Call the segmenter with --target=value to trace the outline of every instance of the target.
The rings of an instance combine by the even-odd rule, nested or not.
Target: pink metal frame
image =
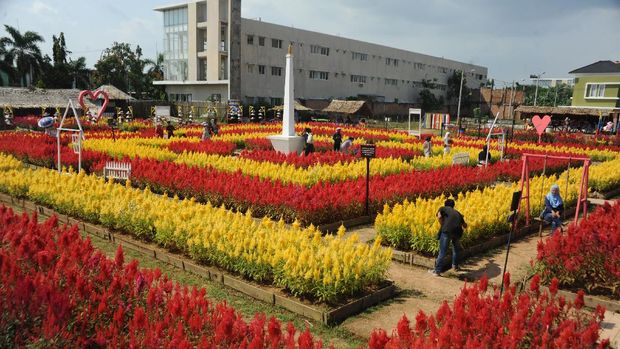
[[[532,158],[555,159],[573,161],[583,161],[584,165],[583,170],[575,214],[574,223],[577,223],[580,211],[583,210],[584,219],[587,215],[587,198],[589,174],[589,167],[591,162],[590,158],[558,156],[537,154],[523,154],[522,159],[523,160],[522,173],[520,185],[522,195],[521,199],[526,201],[526,208],[525,213],[526,221],[526,225],[530,225],[530,173],[528,160]],[[517,210],[517,218],[521,208],[521,200]]]

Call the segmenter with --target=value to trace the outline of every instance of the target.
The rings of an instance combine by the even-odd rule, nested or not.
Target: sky
[[[602,60],[620,60],[620,0],[382,0],[242,0],[242,17],[255,19],[384,45],[488,67],[488,76],[498,82],[529,81],[529,75],[544,73],[543,77],[569,77],[568,71]],[[156,6],[180,3],[184,0],[112,0],[100,1],[52,0],[0,0],[0,23],[17,27],[23,32],[28,30],[37,32],[46,38],[41,50],[51,56],[52,36],[64,32],[68,49],[72,52],[71,57],[85,56],[89,67],[93,66],[101,55],[102,51],[116,41],[141,46],[146,58],[154,58],[163,46],[162,14],[152,10]],[[0,28],[0,36],[6,36],[5,28]]]

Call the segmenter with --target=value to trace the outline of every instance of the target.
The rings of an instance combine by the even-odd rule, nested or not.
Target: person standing
[[[541,217],[547,222],[551,224],[551,236],[554,232],[559,227],[562,232],[562,214],[564,210],[563,200],[560,195],[560,187],[556,184],[552,184],[550,191],[545,197],[545,208],[541,214]]]
[[[454,209],[455,203],[453,199],[447,199],[442,207],[438,210],[437,215],[440,225],[440,229],[437,238],[439,241],[439,254],[436,260],[434,269],[428,271],[435,276],[440,276],[442,271],[442,262],[447,252],[448,246],[452,241],[452,267],[455,271],[459,270],[458,264],[459,260],[459,255],[461,250],[460,239],[463,234],[463,230],[468,227],[463,216],[460,212]]]
[[[431,137],[427,136],[425,139],[425,141],[423,144],[423,153],[425,157],[431,157],[432,155],[432,146]]]
[[[203,125],[203,130],[201,139],[203,140],[207,140],[210,139],[211,135],[211,126],[209,122],[204,122]]]
[[[305,131],[306,137],[305,135],[306,142],[305,151],[305,155],[309,155],[309,154],[314,152],[315,148],[314,147],[313,140],[313,136],[312,132],[310,128],[306,128]]]
[[[342,128],[338,127],[332,137],[334,142],[333,150],[336,151],[340,151],[342,142],[342,136],[341,129]]]
[[[450,137],[450,132],[446,132],[446,133],[443,140],[444,146],[444,155],[450,154],[451,148],[452,140]]]
[[[162,123],[157,122],[155,130],[155,132],[158,138],[163,138],[164,136],[164,130],[162,125],[160,124]]]
[[[487,145],[484,145],[481,152],[478,155],[478,164],[483,165],[487,165],[490,159],[489,152],[488,154],[488,149]]]
[[[169,120],[167,123],[166,129],[167,133],[167,138],[169,139],[173,137],[175,128]]]

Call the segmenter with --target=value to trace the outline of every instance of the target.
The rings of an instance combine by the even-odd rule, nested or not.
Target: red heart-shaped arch
[[[105,91],[101,90],[92,91],[88,90],[82,90],[79,95],[78,100],[83,109],[86,109],[84,102],[84,98],[87,97],[92,100],[96,100],[99,96],[103,96],[104,102],[97,115],[96,120],[98,120],[104,112],[106,108],[109,101],[109,96]]]

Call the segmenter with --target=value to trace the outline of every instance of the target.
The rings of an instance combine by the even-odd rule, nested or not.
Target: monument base
[[[274,149],[278,152],[286,154],[295,153],[299,154],[303,151],[304,141],[303,137],[299,136],[289,136],[277,135],[273,135],[267,137],[271,142]]]

